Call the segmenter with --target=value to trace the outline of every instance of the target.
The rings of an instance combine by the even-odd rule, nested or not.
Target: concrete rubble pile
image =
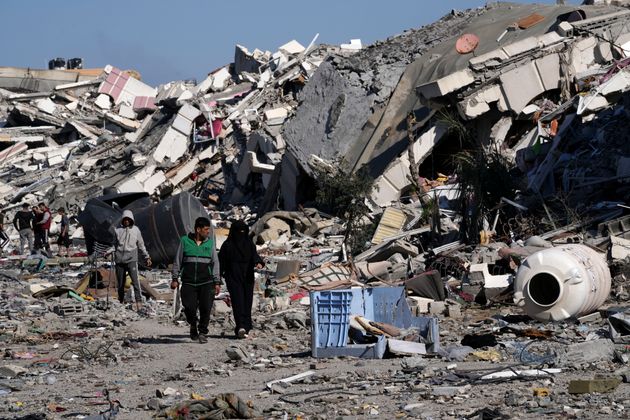
[[[234,63],[216,70],[199,83],[189,81],[173,82],[154,88],[138,80],[131,72],[108,66],[96,77],[50,87],[50,83],[38,83],[45,90],[23,93],[25,84],[14,81],[38,78],[38,74],[24,74],[8,75],[1,81],[8,89],[1,90],[2,112],[1,142],[5,145],[0,153],[2,173],[2,200],[4,205],[37,196],[53,203],[80,205],[106,187],[115,187],[121,192],[145,192],[163,197],[180,190],[205,190],[206,184],[212,181],[208,191],[222,191],[226,180],[221,171],[225,165],[229,182],[245,184],[250,171],[267,175],[273,171],[273,162],[268,156],[260,163],[252,150],[261,147],[274,159],[280,159],[285,148],[280,129],[283,123],[294,111],[297,104],[295,94],[312,75],[332,47],[317,46],[313,43],[306,47],[293,40],[274,53],[248,50],[237,45]],[[220,197],[210,194],[210,200],[216,204]]]
[[[5,362],[0,372],[0,413],[13,416],[216,418],[314,418],[382,416],[392,418],[626,417],[630,406],[630,306],[630,225],[628,180],[630,176],[630,1],[591,1],[580,6],[501,3],[450,13],[437,22],[364,47],[359,40],[336,46],[289,42],[273,53],[236,46],[233,63],[212,71],[203,81],[176,81],[154,88],[142,82],[138,73],[109,66],[97,71],[37,71],[0,67],[0,207],[9,214],[25,203],[67,207],[86,227],[73,222],[74,246],[71,258],[14,254],[0,259],[0,336]],[[254,329],[248,339],[236,340],[230,298],[225,289],[215,297],[208,344],[190,342],[179,299],[170,288],[171,237],[183,234],[179,219],[208,213],[219,249],[234,219],[245,221],[266,267],[255,270]],[[143,308],[118,303],[112,264],[94,249],[124,209],[133,209],[157,268],[142,267]],[[353,221],[351,212],[327,208],[319,199],[327,174],[348,177],[365,173],[374,186],[366,195],[351,198],[366,211]],[[17,234],[5,219],[5,228],[16,244]],[[369,239],[357,244],[349,240],[359,233]]]

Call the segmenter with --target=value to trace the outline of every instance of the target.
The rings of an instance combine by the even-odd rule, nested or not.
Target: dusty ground
[[[63,297],[42,302],[10,291],[5,282],[1,299],[3,307],[1,343],[4,352],[3,367],[14,365],[27,369],[19,377],[2,379],[0,388],[14,388],[10,394],[0,396],[0,418],[14,418],[39,414],[41,418],[78,418],[102,413],[109,407],[102,393],[106,388],[121,407],[116,418],[125,419],[151,418],[165,407],[190,398],[193,393],[208,398],[230,391],[251,403],[263,418],[302,418],[472,418],[627,418],[630,405],[630,386],[623,383],[611,394],[568,395],[569,380],[621,373],[625,366],[612,357],[614,345],[608,340],[603,341],[605,352],[575,349],[565,354],[574,344],[606,337],[605,319],[586,324],[543,325],[532,321],[509,324],[488,316],[516,314],[513,307],[499,307],[483,310],[473,307],[464,309],[462,319],[441,318],[440,327],[444,349],[459,343],[465,334],[494,333],[499,344],[478,350],[495,350],[500,362],[474,361],[471,355],[464,362],[450,361],[442,357],[365,360],[351,358],[313,359],[310,354],[310,331],[306,328],[290,328],[283,314],[256,314],[256,334],[245,340],[235,340],[226,335],[232,328],[226,315],[214,314],[208,344],[191,343],[185,323],[174,323],[169,317],[170,305],[152,302],[146,314],[139,315],[116,303],[107,310],[100,310],[93,303],[83,315],[62,317],[48,310]],[[479,384],[462,377],[464,370],[474,374],[518,364],[518,346],[532,341],[513,332],[525,328],[552,331],[552,338],[528,347],[532,352],[556,354],[546,366],[561,367],[562,373],[550,377]],[[314,369],[313,376],[270,393],[265,382],[290,376]],[[225,350],[237,344],[251,356],[251,361],[230,361]],[[534,388],[548,388],[550,396],[534,396]],[[86,337],[61,337],[60,333],[86,332]],[[158,399],[155,392],[176,393]],[[291,310],[307,311],[295,303]],[[625,346],[617,345],[618,351],[625,351]],[[515,330],[500,330],[506,326]]]

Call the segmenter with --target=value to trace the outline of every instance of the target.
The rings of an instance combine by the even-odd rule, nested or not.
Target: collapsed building
[[[273,53],[236,46],[233,62],[210,72],[203,81],[175,81],[156,87],[147,85],[136,72],[107,66],[103,69],[40,70],[0,68],[0,207],[9,212],[24,203],[46,202],[71,209],[79,219],[74,238],[111,245],[111,231],[123,209],[133,209],[154,263],[168,266],[180,237],[198,215],[211,214],[218,246],[225,238],[230,217],[246,220],[267,266],[257,277],[255,311],[265,345],[226,349],[229,361],[219,369],[202,369],[186,361],[187,368],[204,380],[209,371],[231,378],[232,370],[251,383],[251,370],[264,373],[308,347],[313,358],[344,356],[371,358],[433,354],[452,362],[468,358],[494,363],[503,358],[537,368],[515,371],[513,365],[477,375],[474,385],[490,386],[499,380],[523,380],[527,374],[546,382],[564,370],[590,371],[596,361],[598,372],[608,373],[629,361],[619,348],[630,336],[627,309],[606,305],[627,302],[630,259],[630,217],[628,209],[630,94],[630,11],[625,0],[573,6],[502,3],[451,13],[436,22],[363,48],[358,39],[339,46],[317,45],[317,36],[306,46],[292,40]],[[52,302],[66,329],[70,318],[109,309],[115,277],[106,262],[77,256],[69,260],[79,271],[72,277],[50,269],[69,261],[15,256],[0,259],[4,289],[0,301],[12,321],[50,313],[42,298]],[[374,184],[368,195],[355,197],[369,210],[356,225],[317,206],[317,192],[325,172],[350,176],[364,170]],[[470,388],[450,385],[453,377],[471,379],[449,364],[436,376],[425,359],[410,357],[388,377],[407,391],[384,388],[383,395],[415,394],[430,379],[439,403]],[[171,310],[170,274],[157,270],[145,273],[142,286],[150,301],[144,313],[132,314],[114,301],[111,325],[100,320],[79,324],[117,334],[121,317],[157,316],[178,322],[177,297]],[[314,369],[268,384],[267,402],[294,382],[313,377],[327,393],[331,378],[318,377]],[[215,317],[223,330],[230,330],[230,311],[223,293],[215,303]],[[166,409],[179,400],[160,390],[142,409]],[[369,232],[369,241],[354,250],[347,247],[348,230]],[[131,355],[140,345],[157,341],[125,338],[118,351]],[[65,364],[100,361],[87,352],[77,351]],[[55,336],[74,341],[77,337],[55,331]],[[16,300],[14,282],[26,290]],[[293,330],[294,335],[277,337],[277,330]],[[331,359],[336,370],[348,361]],[[528,317],[506,312],[522,308]],[[21,327],[11,336],[22,341]],[[548,339],[538,355],[535,346]],[[524,405],[506,397],[507,405]],[[36,339],[45,347],[48,335]],[[310,412],[322,413],[318,402]]]
[[[375,186],[364,200],[370,211],[368,223],[380,223],[368,249],[354,257],[357,264],[380,262],[381,273],[398,273],[399,278],[441,266],[467,244],[511,244],[538,234],[544,239],[557,239],[576,229],[591,229],[581,240],[600,247],[609,239],[606,226],[619,225],[624,235],[624,200],[630,154],[622,129],[628,119],[629,9],[602,3],[578,6],[499,3],[476,9],[453,12],[434,23],[364,48],[358,40],[337,47],[317,44],[317,35],[306,47],[293,40],[272,53],[236,46],[234,62],[211,72],[203,81],[175,81],[155,88],[140,81],[137,73],[108,66],[101,70],[82,69],[39,71],[4,67],[0,73],[2,104],[0,192],[5,210],[39,200],[81,211],[89,200],[112,188],[123,194],[146,194],[157,200],[189,191],[211,210],[224,210],[231,205],[246,205],[251,218],[279,210],[281,222],[255,229],[259,243],[270,245],[300,229],[297,219],[304,206],[313,206],[322,167],[349,174],[365,167]],[[331,220],[301,234],[339,233]],[[474,263],[489,259],[466,257]]]

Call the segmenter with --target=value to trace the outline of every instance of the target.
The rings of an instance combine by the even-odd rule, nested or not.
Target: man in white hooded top
[[[135,297],[138,309],[142,301],[142,297],[140,285],[138,277],[138,252],[139,250],[147,266],[151,266],[151,260],[146,248],[139,228],[135,226],[135,222],[133,214],[130,210],[125,210],[122,217],[121,226],[115,229],[116,236],[115,253],[116,272],[119,302],[124,303],[125,287],[126,277],[128,273],[132,281]]]

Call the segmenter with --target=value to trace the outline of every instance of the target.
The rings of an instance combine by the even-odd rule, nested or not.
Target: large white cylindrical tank
[[[576,244],[568,244],[539,251],[526,258],[518,269],[514,286],[515,290],[514,301],[518,306],[524,307],[529,316],[540,321],[558,321],[573,317],[577,317],[591,313],[596,310],[604,303],[610,292],[611,286],[611,276],[604,255],[597,252],[587,246]]]

